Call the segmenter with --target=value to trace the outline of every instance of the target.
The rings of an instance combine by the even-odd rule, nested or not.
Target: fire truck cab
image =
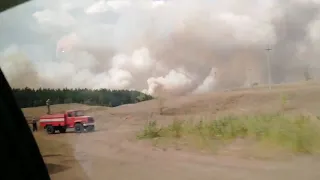
[[[68,110],[63,113],[59,114],[52,114],[41,116],[39,121],[40,123],[40,127],[44,128],[48,134],[54,134],[57,130],[61,133],[65,133],[68,128],[74,128],[75,132],[78,133],[94,131],[95,127],[95,121],[93,117],[89,116],[85,116],[83,110]]]

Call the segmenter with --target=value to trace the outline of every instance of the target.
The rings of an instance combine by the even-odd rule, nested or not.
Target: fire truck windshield
[[[82,111],[75,111],[75,115],[76,117],[79,116],[84,116],[84,112]]]

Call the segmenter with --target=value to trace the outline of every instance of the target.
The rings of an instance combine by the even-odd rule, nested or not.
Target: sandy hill
[[[51,105],[51,112],[54,113],[61,113],[65,111],[66,110],[83,110],[87,113],[94,112],[101,110],[106,110],[107,108],[108,107],[94,106],[90,106],[81,104],[77,104],[75,103],[73,104],[65,104]],[[45,106],[39,106],[41,107],[27,108],[23,108],[22,110],[27,120],[28,120],[33,117],[35,117],[37,118],[47,113],[47,107]]]
[[[273,86],[271,91],[265,86],[256,87],[252,89],[238,89],[222,92],[215,92],[197,95],[194,95],[156,99],[136,104],[123,105],[118,107],[112,108],[94,106],[90,106],[79,104],[74,104],[52,105],[51,109],[53,113],[63,112],[64,110],[73,109],[82,109],[89,113],[94,113],[107,110],[111,114],[121,114],[126,115],[158,113],[162,107],[162,115],[170,116],[194,114],[205,113],[219,114],[230,113],[263,113],[276,112],[280,110],[283,110],[289,113],[309,113],[317,115],[320,115],[319,107],[320,103],[320,83],[312,82],[303,82],[294,84],[280,85]],[[38,117],[46,113],[47,109],[44,105],[40,107],[32,108],[24,108],[23,111],[26,117],[34,116]],[[283,109],[283,104],[286,107]]]
[[[197,95],[193,95],[167,98],[162,100],[153,100],[132,105],[125,105],[115,108],[110,109],[110,112],[122,114],[153,113],[158,113],[160,108],[163,108],[163,115],[172,116],[205,113],[217,114],[232,113],[238,114],[239,113],[266,113],[282,111],[290,113],[309,113],[319,115],[320,95],[320,84],[313,82],[305,82],[293,84],[272,86],[271,92],[266,86],[262,87],[258,87],[251,89],[239,89],[231,91],[221,92],[215,92]]]
[[[113,108],[75,104],[53,105],[52,112],[59,112],[69,109],[82,109],[97,119],[97,132],[88,134],[80,135],[72,133],[50,135],[40,132],[34,133],[43,156],[53,179],[84,179],[88,174],[87,167],[91,167],[90,179],[103,179],[107,177],[113,179],[127,179],[127,171],[135,175],[130,179],[150,179],[157,177],[156,179],[187,179],[192,176],[198,179],[213,179],[217,177],[224,179],[234,179],[241,176],[245,179],[300,179],[304,178],[311,179],[319,179],[319,172],[320,162],[310,158],[285,162],[279,161],[246,160],[240,158],[249,155],[265,158],[274,157],[284,157],[281,150],[278,155],[277,148],[269,152],[263,148],[256,148],[248,141],[237,140],[232,143],[222,147],[212,156],[199,153],[198,148],[205,146],[207,141],[198,140],[185,142],[164,137],[162,142],[158,138],[153,141],[137,141],[136,135],[144,126],[150,114],[154,114],[152,118],[162,123],[171,123],[172,119],[206,115],[213,116],[221,114],[244,114],[277,112],[310,114],[318,116],[320,103],[320,84],[314,82],[300,83],[274,86],[270,92],[267,87],[260,86],[253,89],[239,89],[223,92],[215,92],[198,95],[194,95],[175,97],[170,97],[143,102],[137,104],[125,105]],[[46,113],[47,108],[44,106],[35,108],[28,108],[22,109],[26,116],[40,116]],[[159,148],[152,146],[157,141]],[[191,149],[186,148],[189,142]],[[158,113],[162,108],[162,114]],[[206,145],[216,145],[215,143]],[[87,161],[90,165],[86,166]]]

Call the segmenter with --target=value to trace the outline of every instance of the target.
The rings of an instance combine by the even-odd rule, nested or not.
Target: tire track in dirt
[[[141,142],[133,142],[127,139],[133,134],[127,130],[127,124],[107,131],[102,130],[95,133],[75,135],[72,134],[73,138],[78,138],[70,142],[82,141],[74,147],[84,161],[90,161],[91,165],[90,169],[91,171],[89,176],[93,179],[101,179],[110,178],[118,180],[126,177],[134,180],[155,179],[195,179],[228,179],[276,179],[288,179],[292,180],[304,178],[317,180],[320,176],[316,167],[320,168],[320,163],[313,162],[314,167],[303,170],[308,174],[298,173],[302,165],[306,166],[310,161],[301,160],[287,161],[264,161],[239,159],[231,157],[220,157],[208,156],[192,153],[171,150],[167,151],[158,150]]]
[[[131,110],[124,107],[98,111],[94,110],[90,113],[97,119],[97,132],[92,133],[78,134],[69,133],[63,134],[56,134],[51,136],[43,135],[50,140],[63,142],[71,146],[73,150],[67,154],[71,158],[63,157],[59,159],[56,157],[45,157],[53,159],[57,158],[51,162],[69,165],[71,168],[61,172],[57,172],[52,175],[52,179],[86,179],[85,175],[76,177],[77,172],[83,172],[91,178],[88,179],[100,180],[110,179],[115,180],[126,180],[130,179],[135,180],[161,180],[165,179],[172,180],[219,180],[223,179],[228,180],[268,180],[273,179],[278,180],[299,180],[303,179],[314,180],[320,179],[320,162],[318,157],[293,157],[286,161],[270,161],[251,159],[243,159],[232,156],[215,155],[215,156],[192,152],[180,151],[169,149],[165,151],[151,146],[150,142],[138,141],[135,138],[135,134],[149,118],[148,112],[156,112],[156,100],[144,103],[130,106]],[[240,92],[230,94],[226,93],[193,97],[184,97],[179,100],[168,100],[166,106],[173,109],[174,115],[154,117],[160,120],[167,118],[174,118],[176,114],[209,112],[212,113],[223,111],[230,111],[234,112],[238,107],[245,107],[248,112],[252,112],[257,109],[264,107],[255,102],[262,101],[274,110],[279,101],[279,92],[268,93],[260,91],[256,93]],[[314,102],[313,106],[318,104],[320,96],[316,97],[318,89],[312,90],[313,94],[308,91],[299,92],[299,96],[295,97],[297,109],[301,105],[309,111],[311,107],[305,105]],[[303,101],[308,98],[308,102]],[[231,154],[236,153],[232,150]],[[238,143],[234,146],[238,147]]]

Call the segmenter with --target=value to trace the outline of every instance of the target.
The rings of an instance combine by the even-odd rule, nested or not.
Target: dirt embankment
[[[314,83],[309,85],[303,84],[289,85],[275,87],[270,93],[266,88],[246,89],[234,91],[214,93],[165,99],[161,105],[163,109],[162,115],[159,114],[159,100],[154,100],[133,105],[126,105],[115,108],[93,107],[75,104],[67,105],[56,105],[52,107],[53,112],[69,109],[85,109],[87,113],[95,117],[97,124],[97,131],[93,133],[77,134],[72,133],[47,135],[43,132],[36,132],[35,136],[41,151],[50,171],[52,179],[104,179],[123,180],[128,179],[137,180],[152,179],[156,180],[171,179],[224,179],[228,180],[235,179],[266,179],[299,180],[303,178],[313,180],[320,179],[320,164],[317,157],[303,156],[291,156],[286,159],[268,160],[244,159],[233,154],[238,152],[237,148],[244,143],[238,141],[227,147],[230,151],[216,155],[210,155],[197,151],[188,151],[180,148],[162,148],[156,147],[150,142],[137,140],[136,135],[150,118],[161,122],[168,122],[178,117],[192,117],[205,114],[214,116],[225,114],[243,114],[281,112],[288,114],[308,114],[316,116],[320,115],[318,109],[320,105],[320,85]],[[27,116],[39,116],[47,111],[45,107],[22,109]],[[286,99],[285,108],[283,108],[284,95]]]

